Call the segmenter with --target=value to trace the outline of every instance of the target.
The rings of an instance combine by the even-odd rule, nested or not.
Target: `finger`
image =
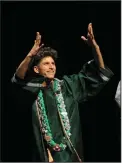
[[[93,30],[92,23],[90,23],[90,35],[91,33],[94,38]]]
[[[36,43],[39,44],[41,43],[41,34],[40,36],[39,32],[37,32],[36,39]]]
[[[40,50],[44,45],[45,44],[41,44],[41,45],[38,50]]]
[[[36,35],[40,35],[40,33],[38,32],[36,32]]]
[[[93,39],[94,37],[92,34],[88,33],[87,36],[88,39]]]
[[[88,25],[88,33],[90,30],[90,22]]]
[[[89,23],[88,26],[92,26],[92,23]]]
[[[39,40],[41,40],[41,35],[37,35],[36,38],[37,42]]]
[[[36,38],[39,38],[41,36],[39,32],[36,32]]]
[[[36,45],[39,45],[41,41],[37,39],[34,41],[35,46]]]
[[[37,43],[40,43],[41,41],[41,35],[39,35],[36,39]]]
[[[36,32],[36,40],[40,39],[39,38],[39,34],[40,36],[39,32]]]
[[[90,29],[92,35],[93,33],[93,29],[92,24],[91,22]]]
[[[90,34],[94,34],[93,33],[92,23],[89,23],[88,27],[88,31]]]
[[[89,23],[88,28],[88,32],[91,33],[92,32],[91,29],[92,28],[91,23]]]
[[[87,39],[83,36],[81,36],[81,39],[85,41],[87,41]]]
[[[87,36],[88,38],[93,39],[94,37],[91,25],[89,28],[89,30]]]

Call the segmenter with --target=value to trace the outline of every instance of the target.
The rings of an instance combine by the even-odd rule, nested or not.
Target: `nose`
[[[51,63],[49,67],[52,69],[54,68],[54,65],[52,64]]]

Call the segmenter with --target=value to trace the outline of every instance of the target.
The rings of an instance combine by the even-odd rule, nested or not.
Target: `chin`
[[[47,76],[47,78],[51,80],[54,79],[54,76]]]

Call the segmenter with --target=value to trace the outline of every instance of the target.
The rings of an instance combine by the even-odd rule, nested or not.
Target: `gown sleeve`
[[[15,73],[12,78],[11,81],[11,82],[17,86],[23,88],[21,89],[26,90],[33,93],[38,92],[38,90],[42,87],[41,83],[43,82],[44,78],[41,77],[36,79],[37,78],[29,80],[24,79],[20,79],[16,74],[17,73]]]
[[[106,65],[105,68],[105,69],[97,67],[94,60],[92,60],[84,64],[82,70],[77,74],[75,74],[67,76],[65,75],[63,78],[64,83],[68,90],[70,94],[73,94],[73,97],[79,102],[86,101],[90,98],[98,94],[100,91],[110,79],[114,74],[113,73]]]
[[[121,106],[120,100],[121,96],[121,85],[120,87],[121,83],[120,81],[119,81],[116,92],[115,96],[115,100],[117,103],[120,108]]]

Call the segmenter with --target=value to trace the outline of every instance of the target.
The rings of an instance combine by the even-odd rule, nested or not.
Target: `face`
[[[52,79],[55,77],[56,69],[55,61],[54,61],[52,57],[48,56],[46,57],[44,57],[37,66],[34,66],[34,71],[39,74],[47,78]]]

